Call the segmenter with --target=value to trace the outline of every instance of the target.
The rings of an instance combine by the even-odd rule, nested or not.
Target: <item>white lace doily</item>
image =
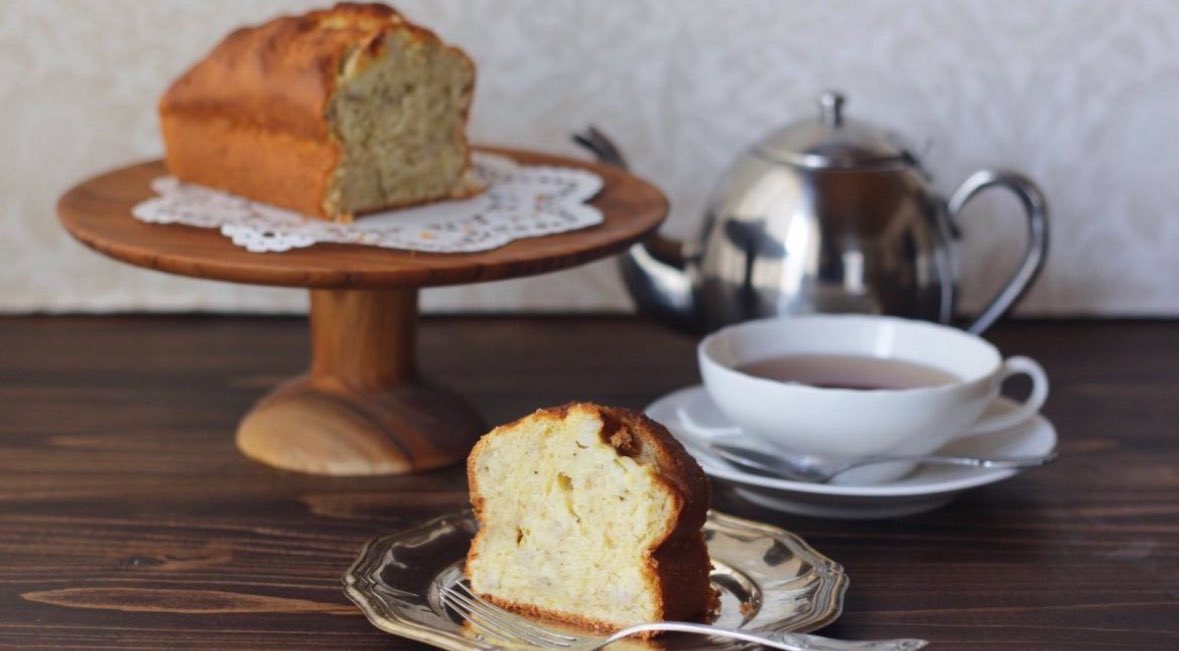
[[[543,166],[522,166],[505,157],[476,152],[472,157],[472,170],[477,180],[488,185],[488,190],[477,197],[367,215],[350,224],[339,224],[309,217],[226,193],[164,177],[152,181],[151,188],[159,195],[134,206],[133,215],[144,222],[215,228],[237,245],[254,252],[279,252],[326,242],[365,245],[437,253],[486,251],[519,239],[565,232],[600,224],[603,220],[600,210],[584,203],[601,191],[602,178],[583,169]]]

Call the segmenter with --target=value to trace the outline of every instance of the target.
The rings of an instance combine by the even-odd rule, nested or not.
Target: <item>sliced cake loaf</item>
[[[716,597],[709,581],[710,563],[702,531],[709,503],[709,484],[701,469],[664,427],[638,413],[586,403],[577,403],[539,411],[484,435],[467,461],[471,500],[480,527],[468,554],[466,571],[474,591],[507,608],[593,628],[611,630],[642,622],[703,618],[714,608]]]
[[[465,131],[475,78],[474,64],[461,50],[445,45],[434,33],[413,24],[385,5],[341,3],[331,9],[284,17],[233,32],[165,92],[159,106],[168,171],[179,178],[318,217],[345,222],[364,212],[471,195],[479,190],[469,179],[469,147]]]

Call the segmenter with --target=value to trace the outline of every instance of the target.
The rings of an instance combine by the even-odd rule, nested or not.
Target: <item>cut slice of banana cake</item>
[[[479,527],[468,554],[466,572],[474,591],[505,608],[598,629],[611,631],[636,623],[704,618],[715,608],[716,596],[709,580],[710,563],[702,529],[709,506],[710,488],[702,469],[663,426],[636,412],[588,403],[574,403],[542,410],[491,431],[478,442],[467,461],[471,500]]]

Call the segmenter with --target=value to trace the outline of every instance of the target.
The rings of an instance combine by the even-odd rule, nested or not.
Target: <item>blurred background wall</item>
[[[665,232],[694,237],[710,186],[734,157],[770,129],[810,114],[818,92],[835,87],[849,95],[848,113],[891,127],[915,142],[940,191],[948,195],[972,170],[989,165],[1021,169],[1041,183],[1051,203],[1053,227],[1049,265],[1018,311],[1025,315],[1179,315],[1179,3],[1166,0],[843,0],[397,0],[396,6],[470,52],[480,67],[471,130],[475,140],[581,156],[568,135],[592,122],[620,142],[635,171],[662,186],[674,204]],[[144,310],[303,311],[306,292],[190,280],[121,265],[82,248],[57,226],[53,205],[63,189],[95,172],[161,154],[154,103],[167,84],[235,26],[327,3],[290,0],[1,0],[0,22],[0,312]],[[422,301],[426,311],[627,310],[630,304],[610,260],[532,279],[424,291]],[[1025,233],[1014,200],[986,196],[965,213],[963,309],[969,311],[984,302],[1019,257]]]

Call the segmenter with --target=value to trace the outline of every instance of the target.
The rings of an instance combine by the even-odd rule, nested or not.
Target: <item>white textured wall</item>
[[[594,122],[623,143],[635,169],[666,189],[675,207],[666,231],[683,236],[694,235],[710,184],[732,158],[765,131],[810,112],[813,95],[831,86],[848,92],[850,113],[892,126],[928,146],[924,157],[944,194],[979,166],[1005,165],[1022,170],[1041,182],[1052,204],[1053,232],[1048,268],[1020,310],[1025,314],[1179,314],[1179,2],[1136,0],[937,0],[817,2],[800,0],[400,0],[402,10],[470,51],[481,67],[472,127],[475,140],[574,154],[568,133]],[[303,1],[0,0],[0,311],[144,309],[298,310],[304,293],[183,279],[123,266],[85,250],[62,233],[53,214],[54,199],[71,183],[95,172],[161,153],[154,112],[155,99],[169,81],[234,26],[315,5]],[[629,303],[609,261],[529,280],[425,291],[427,309],[625,309]],[[991,198],[968,210],[964,307],[978,306],[1014,262],[1023,237],[1014,202]]]

